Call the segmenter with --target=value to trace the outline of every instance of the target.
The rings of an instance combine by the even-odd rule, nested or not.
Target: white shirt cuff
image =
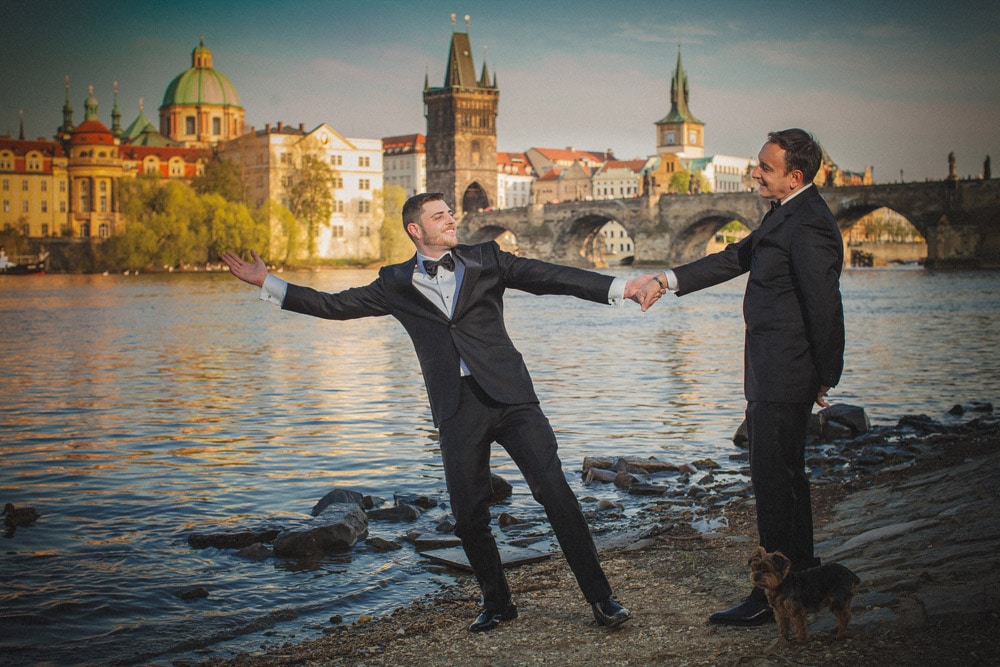
[[[666,269],[664,272],[666,277],[667,283],[667,289],[672,292],[676,292],[678,288],[678,282],[675,273],[670,269]]]
[[[288,283],[281,279],[269,273],[262,286],[259,298],[281,307],[283,303],[287,290]]]
[[[608,304],[622,306],[625,300],[624,294],[627,281],[625,278],[619,277],[615,277],[609,289],[608,298]]]

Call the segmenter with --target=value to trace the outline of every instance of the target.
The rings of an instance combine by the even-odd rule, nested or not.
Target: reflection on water
[[[252,633],[274,626],[296,633],[337,613],[348,617],[397,607],[451,576],[429,568],[408,549],[385,556],[359,546],[350,556],[302,569],[293,564],[247,561],[227,552],[190,550],[185,539],[193,530],[298,522],[332,486],[347,486],[391,500],[395,491],[445,496],[433,427],[414,353],[404,331],[390,318],[331,323],[281,312],[257,299],[255,292],[222,273],[162,276],[74,276],[0,277],[0,331],[3,347],[0,501],[35,506],[43,518],[0,544],[0,648],[8,664],[168,662],[168,656],[204,648],[256,646]],[[585,455],[653,455],[678,463],[710,456],[729,468],[730,439],[743,413],[741,280],[680,299],[669,296],[644,315],[632,303],[620,310],[565,298],[508,294],[508,327],[527,360],[545,409],[559,436],[567,475],[580,495],[618,500],[616,488],[582,488],[579,467]],[[1000,401],[1000,274],[863,270],[846,272],[843,282],[848,340],[846,371],[833,400],[863,405],[877,424],[919,411],[939,418],[952,404],[971,400]],[[374,271],[346,270],[291,276],[325,291],[371,281]],[[493,466],[515,485],[510,512],[537,517],[537,508],[509,459],[498,451]],[[184,603],[174,593],[190,584],[209,587],[210,598]],[[407,526],[372,524],[370,534],[396,540]]]

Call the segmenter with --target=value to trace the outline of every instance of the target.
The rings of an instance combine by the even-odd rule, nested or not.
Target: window
[[[370,156],[359,156],[359,167],[370,167]]]
[[[8,200],[4,200],[3,203],[3,211],[6,212],[10,212],[10,201]]]
[[[371,201],[361,200],[363,201],[359,201],[359,205],[358,212],[361,213],[369,213],[370,211]]]
[[[43,192],[47,192],[48,190],[47,185],[47,181],[42,181],[40,184],[42,193]]]
[[[107,212],[107,196],[102,194],[99,198],[99,212]]]
[[[217,117],[212,119],[212,131],[213,135],[218,136],[222,134],[221,129],[221,119]]]
[[[80,180],[80,210],[84,212],[90,212],[90,195],[89,182],[85,180]]]
[[[46,222],[41,225],[41,235],[44,236],[48,236],[49,234],[49,226]]]
[[[330,155],[330,162],[332,166],[342,166],[343,162],[343,158],[342,155]]]
[[[21,234],[26,237],[30,235],[30,226],[27,224],[23,224],[21,228]]]
[[[344,181],[342,177],[336,176],[331,178],[331,184],[334,189],[343,189],[344,185]]]
[[[25,199],[22,203],[22,212],[27,213],[29,212],[29,202]]]
[[[2,183],[2,187],[3,191],[9,191],[10,187],[9,179],[3,179]]]
[[[336,238],[344,237],[344,226],[340,225],[334,225],[331,230],[332,236]]]
[[[99,236],[102,238],[110,238],[110,226],[106,223],[101,223],[99,226]]]
[[[185,119],[186,134],[191,135],[196,134],[196,127],[195,120],[196,120],[194,116],[187,116]]]
[[[676,144],[676,136],[674,132],[666,132],[666,144],[671,145]]]
[[[370,179],[363,178],[359,180],[359,189],[364,190],[370,190]]]
[[[64,181],[60,181],[59,184],[59,192],[65,193],[66,191],[66,182]]]
[[[29,181],[26,179],[22,179],[22,191],[28,191],[29,189]]]
[[[333,203],[333,212],[342,213],[344,212],[344,201],[335,200]]]
[[[47,200],[42,199],[41,204],[41,212],[43,213],[47,213],[48,211]]]

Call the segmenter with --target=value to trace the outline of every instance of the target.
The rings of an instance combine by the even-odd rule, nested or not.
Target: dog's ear
[[[773,566],[779,571],[786,571],[791,567],[791,562],[782,552],[776,552],[771,555]]]
[[[764,558],[766,554],[766,550],[762,546],[758,546],[756,550],[752,556],[748,560],[748,565],[753,566],[755,562],[760,562]]]

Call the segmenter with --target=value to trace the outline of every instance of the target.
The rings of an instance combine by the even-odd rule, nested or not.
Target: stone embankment
[[[595,529],[605,568],[620,600],[633,611],[633,620],[614,633],[595,626],[561,557],[508,570],[520,617],[483,636],[464,631],[478,610],[478,596],[472,577],[460,578],[457,585],[384,617],[328,627],[324,637],[307,641],[288,636],[263,645],[259,653],[209,659],[205,665],[366,665],[370,667],[417,663],[424,665],[757,665],[995,665],[1000,654],[1000,424],[987,404],[970,404],[935,419],[920,415],[904,417],[895,425],[831,442],[818,440],[809,447],[816,512],[817,553],[826,561],[846,564],[862,578],[846,640],[836,642],[827,631],[835,627],[832,615],[825,611],[810,618],[810,639],[804,646],[777,640],[776,627],[730,628],[707,624],[708,614],[731,605],[749,590],[747,559],[756,542],[752,496],[717,489],[707,469],[646,473],[640,484],[675,485],[707,502],[704,513],[685,521],[669,494],[657,499],[625,528],[606,530],[598,520]],[[737,483],[718,475],[717,485],[729,489]]]

